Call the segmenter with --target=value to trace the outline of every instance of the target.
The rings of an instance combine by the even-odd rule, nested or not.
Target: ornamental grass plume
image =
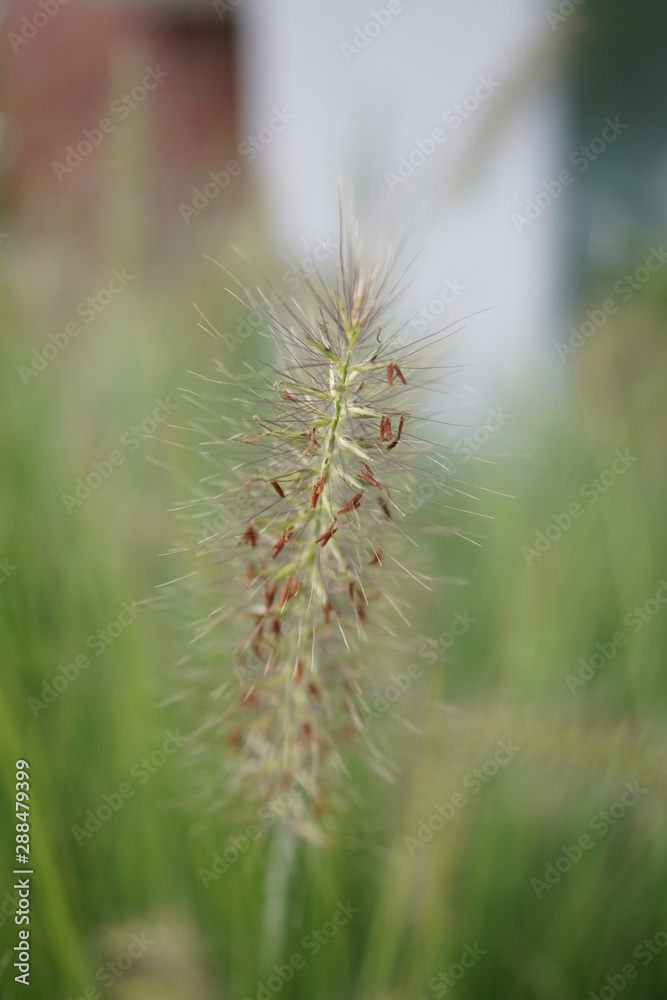
[[[305,285],[306,301],[287,300],[283,294],[252,293],[237,282],[244,301],[273,343],[275,358],[262,364],[247,339],[232,344],[205,319],[203,327],[233,350],[238,363],[217,361],[217,377],[206,378],[202,394],[187,393],[199,411],[189,428],[204,440],[197,448],[209,467],[195,498],[179,506],[193,533],[194,569],[174,585],[180,612],[189,601],[196,609],[189,650],[179,669],[204,691],[203,715],[192,742],[209,771],[199,784],[212,801],[253,800],[266,807],[281,803],[280,813],[297,832],[316,837],[322,815],[345,792],[348,752],[362,746],[374,768],[390,776],[393,764],[374,741],[368,719],[370,694],[389,682],[386,654],[377,655],[383,634],[395,645],[407,628],[408,591],[433,584],[413,561],[419,552],[412,534],[419,525],[441,533],[461,531],[438,524],[451,496],[462,490],[444,446],[432,430],[441,420],[434,408],[438,386],[454,367],[441,363],[448,349],[442,329],[414,342],[409,335],[409,319],[397,324],[394,315],[405,275],[395,273],[402,243],[379,266],[363,269],[357,242],[341,219],[340,249],[335,268],[327,261]]]

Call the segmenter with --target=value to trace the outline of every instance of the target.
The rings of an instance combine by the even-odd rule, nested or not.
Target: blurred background
[[[294,0],[5,0],[0,3],[0,290],[2,379],[0,567],[2,842],[0,849],[0,997],[196,1000],[251,997],[412,998],[456,997],[561,998],[663,997],[667,988],[667,746],[665,466],[667,257],[667,8],[656,0],[507,0],[503,5],[406,0],[325,4]],[[200,470],[190,451],[167,444],[190,415],[178,388],[194,386],[193,372],[210,373],[221,346],[200,330],[197,307],[223,331],[233,333],[245,316],[217,262],[236,270],[239,248],[276,286],[296,296],[314,262],[337,250],[339,183],[354,208],[369,254],[412,226],[411,250],[422,249],[404,305],[415,335],[458,323],[453,351],[463,368],[451,390],[449,445],[474,451],[464,473],[490,516],[476,546],[456,538],[424,547],[424,566],[464,583],[439,589],[417,608],[409,655],[397,654],[387,673],[419,665],[423,676],[376,724],[399,765],[392,785],[352,762],[356,798],[337,837],[300,851],[282,886],[287,900],[279,939],[265,933],[277,905],[264,877],[277,840],[273,830],[245,849],[239,817],[183,807],[178,714],[163,706],[181,638],[168,620],[139,604],[171,575],[162,555],[179,535],[171,508]],[[14,778],[19,757],[31,763],[31,986],[15,984]],[[419,731],[397,724],[399,710]]]

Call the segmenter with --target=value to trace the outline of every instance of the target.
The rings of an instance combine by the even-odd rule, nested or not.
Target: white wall
[[[335,232],[337,221],[336,173],[353,195],[355,211],[371,245],[383,230],[391,239],[422,213],[412,244],[414,250],[428,239],[410,298],[412,309],[430,303],[448,280],[467,286],[443,317],[447,322],[489,307],[499,307],[460,338],[462,358],[480,361],[468,379],[492,399],[497,376],[510,373],[541,381],[553,366],[554,307],[558,205],[553,206],[519,234],[510,218],[557,173],[561,137],[560,104],[557,88],[530,79],[519,88],[518,111],[508,112],[523,63],[546,40],[555,40],[542,6],[534,0],[443,2],[432,0],[392,0],[397,11],[360,52],[342,51],[341,43],[354,44],[356,27],[373,21],[372,11],[387,10],[388,1],[241,0],[238,10],[243,24],[244,126],[249,132],[268,123],[273,106],[286,106],[296,118],[257,159],[255,170],[264,187],[278,242],[294,253],[302,252],[301,235],[312,241],[324,231]],[[447,137],[412,175],[392,191],[385,175],[439,126]],[[492,92],[466,120],[456,119],[455,104],[473,95],[481,77],[492,78]],[[485,134],[476,181],[463,190],[454,186],[472,155]]]

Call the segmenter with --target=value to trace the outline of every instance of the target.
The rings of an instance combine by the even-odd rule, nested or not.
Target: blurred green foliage
[[[664,521],[667,469],[664,458],[665,289],[655,280],[561,367],[563,376],[550,392],[506,386],[498,391],[510,419],[487,450],[511,454],[494,465],[468,463],[461,478],[514,498],[485,493],[481,509],[495,517],[479,550],[457,538],[421,547],[435,572],[469,581],[466,587],[440,587],[417,613],[421,630],[436,640],[459,610],[477,620],[431,667],[420,657],[416,634],[410,655],[397,654],[387,673],[416,661],[425,665],[420,691],[406,694],[404,713],[420,720],[421,734],[399,728],[387,712],[377,723],[401,768],[394,786],[383,783],[358,762],[351,765],[357,795],[336,836],[324,848],[300,847],[284,873],[286,898],[282,940],[267,939],[265,927],[284,844],[271,830],[206,887],[199,873],[245,829],[237,817],[184,808],[178,755],[170,758],[80,847],[71,833],[179,724],[178,709],[160,707],[181,639],[170,622],[148,609],[36,716],[28,702],[86,647],[87,637],[117,618],[122,603],[149,597],[170,574],[163,557],[177,530],[169,508],[199,469],[188,450],[144,441],[85,502],[68,513],[60,497],[114,449],[128,428],[150,415],[158,398],[178,399],[178,385],[194,385],[188,371],[207,371],[218,346],[197,328],[191,297],[222,327],[236,320],[220,271],[204,265],[200,272],[149,285],[138,279],[27,386],[16,372],[59,321],[69,319],[67,304],[45,322],[7,280],[1,292],[3,398],[0,556],[16,567],[0,585],[2,830],[0,854],[0,998],[23,996],[13,979],[12,852],[14,761],[22,756],[31,762],[32,883],[32,995],[50,999],[80,996],[93,987],[109,998],[254,998],[277,966],[299,953],[305,962],[279,990],[280,997],[434,998],[455,987],[457,997],[565,998],[596,996],[630,962],[638,968],[626,995],[657,999],[667,990],[667,948],[644,963],[632,952],[667,926],[666,754],[667,680],[667,611],[662,607],[634,633],[623,618],[653,597],[667,574]],[[520,549],[577,499],[585,511],[545,553],[527,563]],[[618,448],[639,458],[593,505],[580,497],[583,484],[608,469]],[[565,679],[621,629],[629,638],[586,684],[571,691]],[[620,799],[626,783],[637,782],[648,791],[600,836],[589,822]],[[466,802],[412,854],[404,841],[458,792]],[[120,976],[96,977],[96,970],[125,953],[135,932],[156,942]],[[587,832],[594,845],[544,890],[532,884]],[[475,792],[467,774],[492,759],[500,739],[522,748]],[[339,900],[359,910],[316,950],[303,938],[333,919]],[[459,980],[437,979],[476,945],[485,953]]]

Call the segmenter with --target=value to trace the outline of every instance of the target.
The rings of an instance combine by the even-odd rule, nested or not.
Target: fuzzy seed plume
[[[397,649],[408,630],[408,600],[435,585],[426,575],[415,535],[423,529],[461,534],[459,526],[444,527],[445,511],[460,511],[455,494],[471,495],[452,473],[451,455],[438,437],[439,404],[454,366],[447,365],[447,330],[415,340],[399,310],[405,273],[396,271],[402,243],[379,264],[364,269],[355,234],[341,223],[340,254],[304,283],[304,295],[297,301],[236,285],[232,289],[261,320],[263,334],[270,339],[272,355],[256,356],[266,343],[230,338],[204,320],[205,329],[223,342],[225,353],[199,393],[185,391],[195,413],[188,429],[207,468],[194,497],[178,506],[191,544],[178,547],[190,560],[187,573],[168,587],[171,602],[187,620],[190,644],[178,667],[180,678],[202,690],[199,723],[193,738],[204,789],[213,804],[236,800],[283,805],[282,814],[300,832],[313,837],[331,804],[347,797],[349,755],[360,750],[379,772],[391,778],[393,763],[377,744],[369,720],[369,696],[387,681],[377,643],[388,640]]]

